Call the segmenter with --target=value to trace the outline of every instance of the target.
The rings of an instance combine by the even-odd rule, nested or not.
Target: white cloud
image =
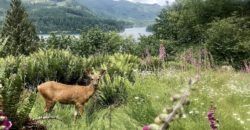
[[[176,0],[129,0],[127,1],[136,2],[144,3],[151,4],[155,4],[156,3],[161,5],[165,5],[167,1],[168,2],[171,3],[175,1]]]

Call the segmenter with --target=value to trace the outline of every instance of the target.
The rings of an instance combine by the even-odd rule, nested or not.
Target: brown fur
[[[93,75],[93,73],[87,72],[90,79],[91,80],[89,85],[85,86],[75,85],[68,85],[53,81],[48,81],[38,86],[38,92],[41,94],[45,101],[45,112],[48,112],[52,110],[56,102],[58,102],[62,104],[74,104],[75,106],[76,111],[82,115],[83,111],[83,107],[84,105],[95,92],[97,88],[99,81],[100,77],[105,74],[105,70],[100,71],[100,75]]]

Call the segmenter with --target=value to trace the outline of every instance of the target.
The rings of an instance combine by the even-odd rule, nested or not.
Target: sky
[[[170,3],[174,2],[175,0],[128,0],[128,1],[135,2],[145,3],[152,4],[156,3],[160,5],[165,5],[166,3],[166,1],[168,1]]]

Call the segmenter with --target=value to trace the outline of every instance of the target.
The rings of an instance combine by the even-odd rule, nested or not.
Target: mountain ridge
[[[133,22],[145,22],[150,21],[152,22],[160,12],[163,7],[157,4],[143,4],[138,2],[136,3],[125,0],[118,0],[120,1],[114,0],[75,0],[79,3],[87,7],[91,10],[95,12],[97,15],[102,16],[103,16],[115,19],[123,20],[127,20]]]
[[[85,28],[85,26],[91,26],[100,25],[109,30],[122,30],[126,27],[131,26],[131,23],[139,23],[142,25],[147,25],[153,21],[160,11],[161,6],[154,4],[152,5],[148,4],[134,3],[124,0],[117,1],[109,0],[31,0],[22,0],[23,4],[25,7],[31,19],[37,27],[38,33],[48,33],[54,31],[67,31],[75,33],[79,33],[82,28]],[[0,22],[4,20],[4,15],[6,11],[9,7],[10,0],[0,0]],[[127,21],[129,22],[122,22]]]

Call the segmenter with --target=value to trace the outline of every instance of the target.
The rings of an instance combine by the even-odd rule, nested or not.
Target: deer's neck
[[[87,87],[87,95],[85,95],[89,98],[91,98],[94,94],[96,91],[95,87],[91,84]]]

